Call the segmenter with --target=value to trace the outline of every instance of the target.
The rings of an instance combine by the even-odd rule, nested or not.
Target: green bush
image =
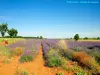
[[[62,61],[59,57],[53,56],[52,57],[48,59],[47,65],[50,67],[55,67],[53,66],[57,67],[62,65],[64,63]]]
[[[64,57],[68,58],[69,60],[73,60],[74,59],[73,52],[70,50],[68,50],[64,52]]]
[[[64,73],[62,72],[60,72],[55,75],[64,75]]]
[[[96,51],[93,51],[92,54],[95,58],[98,63],[100,64],[100,52]]]
[[[81,47],[77,47],[76,46],[75,51],[78,52],[82,51],[82,48]]]
[[[29,74],[28,70],[24,69],[17,69],[15,73],[15,75],[29,75]]]
[[[27,71],[23,71],[22,74],[23,75],[29,75]]]
[[[33,61],[33,56],[29,55],[24,55],[26,56],[22,56],[20,59],[20,62],[24,63],[22,62],[28,62]]]
[[[48,52],[47,57],[47,66],[52,67],[57,67],[62,65],[63,63],[62,57],[60,56],[59,51],[60,50],[56,49],[50,48],[52,49]]]
[[[65,54],[65,58],[66,56],[69,60],[73,60],[74,58],[72,54],[73,53],[69,53],[69,52]]]
[[[77,72],[76,75],[87,75],[86,72]]]

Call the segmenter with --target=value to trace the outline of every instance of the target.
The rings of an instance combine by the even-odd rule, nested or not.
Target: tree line
[[[81,39],[86,40],[100,40],[100,37],[89,38],[87,37],[81,38],[80,39],[79,34],[75,34],[74,39],[77,40]]]
[[[2,37],[5,37],[5,34],[8,33],[9,37],[14,38],[12,37],[16,37],[18,33],[17,29],[12,28],[10,29],[8,28],[8,24],[7,23],[4,23],[0,24],[0,32]]]
[[[18,30],[13,28],[9,29],[8,26],[8,24],[7,23],[4,23],[0,24],[0,32],[2,37],[5,38],[28,38],[32,39],[30,38],[38,39],[42,39],[44,37],[40,36],[34,37],[29,37],[17,36],[18,32]],[[7,32],[9,36],[5,36],[5,35]]]
[[[42,36],[32,37],[27,37],[17,36],[18,32],[17,29],[12,28],[10,29],[8,28],[8,24],[7,23],[4,23],[0,24],[0,32],[3,38],[4,38],[6,33],[8,33],[8,35],[10,35],[5,37],[7,38],[11,37],[9,38],[16,38],[14,37],[19,38],[29,38],[42,39],[43,37]],[[89,39],[100,40],[100,37],[94,38],[87,38],[89,37],[81,38],[80,39],[79,34],[75,34],[74,39],[77,40],[81,39],[88,40]]]

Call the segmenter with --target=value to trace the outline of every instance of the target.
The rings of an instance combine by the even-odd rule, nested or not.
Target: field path
[[[55,73],[51,71],[51,68],[44,66],[45,64],[43,57],[42,46],[41,46],[39,54],[38,54],[33,62],[30,62],[17,65],[20,67],[18,68],[25,68],[29,70],[29,72],[30,72],[34,75],[55,75]]]
[[[39,53],[33,62],[30,62],[19,65],[19,68],[25,68],[29,70],[30,73],[31,71],[32,75],[56,75],[56,73],[61,72],[65,73],[63,74],[66,75],[72,75],[72,72],[69,72],[64,70],[60,68],[50,68],[45,66],[45,59],[44,61],[43,56],[42,45],[40,48],[40,52]]]

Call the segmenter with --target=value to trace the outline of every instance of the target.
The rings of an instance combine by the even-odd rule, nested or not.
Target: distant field
[[[19,41],[24,41],[26,39],[20,38],[0,38],[0,43],[4,43],[5,41],[6,39],[10,45],[11,44],[12,44]]]
[[[79,40],[80,42],[85,41],[91,41],[96,42],[100,42],[100,40]]]

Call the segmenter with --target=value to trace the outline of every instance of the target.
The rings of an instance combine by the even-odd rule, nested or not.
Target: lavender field
[[[36,57],[39,55],[40,55],[41,49],[43,53],[44,54],[42,54],[44,62],[45,62],[44,66],[52,68],[56,68],[60,67],[65,70],[66,70],[67,73],[68,69],[71,73],[74,73],[71,75],[77,75],[78,73],[82,73],[82,75],[99,75],[100,73],[100,42],[98,41],[75,41],[71,40],[55,39],[23,39],[25,40],[16,41],[15,43],[9,44],[8,44],[7,48],[4,46],[1,47],[6,49],[4,50],[9,54],[7,55],[8,59],[12,59],[11,58],[16,56],[20,57],[18,61],[18,62],[23,64],[29,62],[33,62],[38,59],[38,60],[40,59]],[[70,63],[72,67],[69,66]],[[71,64],[72,63],[74,64]]]
[[[61,58],[63,59],[64,58],[62,57],[67,58],[72,61],[75,62],[81,63],[81,65],[85,65],[83,66],[89,68],[88,70],[92,69],[90,70],[92,70],[92,74],[96,74],[95,73],[97,74],[95,75],[100,74],[100,69],[97,68],[97,66],[100,67],[99,63],[100,65],[100,42],[98,41],[81,41],[65,40],[59,40],[53,39],[49,39],[47,40],[43,40],[42,42],[44,55],[46,62],[47,60],[47,65],[51,67],[52,67],[55,65],[53,64],[52,63],[53,60],[51,59],[51,61],[48,59],[52,58],[57,57],[58,61],[60,61],[60,63],[57,65],[54,66],[61,66],[61,62],[63,60],[59,59]],[[92,65],[96,65],[95,68],[96,69],[94,69],[90,66],[94,66]],[[98,70],[99,71],[96,71],[94,70]],[[92,61],[91,62],[91,63],[88,62]],[[49,63],[51,64],[48,64]]]

